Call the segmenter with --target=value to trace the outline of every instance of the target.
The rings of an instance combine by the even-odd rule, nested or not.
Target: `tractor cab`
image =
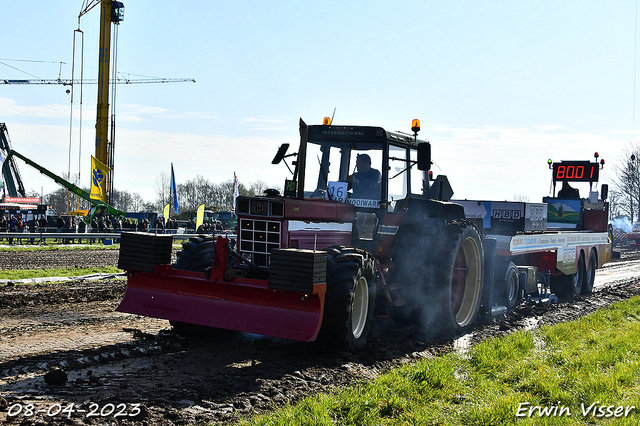
[[[415,120],[414,135],[398,132],[391,132],[378,127],[354,126],[335,126],[328,124],[316,126],[307,126],[301,121],[301,141],[299,153],[285,155],[289,144],[282,145],[272,163],[276,165],[287,157],[294,156],[298,157],[294,163],[293,180],[286,180],[284,196],[306,199],[330,200],[353,205],[355,208],[395,210],[399,201],[406,198],[408,194],[424,195],[428,190],[429,185],[426,173],[430,167],[429,141],[416,139],[420,124]]]
[[[282,238],[288,241],[289,247],[302,248],[321,248],[336,244],[351,245],[365,249],[378,255],[388,254],[402,223],[422,226],[424,215],[441,218],[444,225],[447,220],[465,216],[462,207],[446,201],[442,194],[452,194],[445,176],[440,176],[430,185],[431,152],[429,141],[416,138],[421,126],[418,119],[412,121],[412,134],[386,130],[380,127],[358,126],[335,126],[326,118],[324,124],[308,126],[300,119],[300,144],[298,152],[287,154],[289,144],[282,144],[271,164],[285,163],[292,174],[292,179],[285,181],[284,197],[275,202],[284,202],[284,218],[295,217],[301,220],[288,223],[288,235]],[[241,202],[237,215],[251,214],[250,202]],[[309,240],[304,242],[295,235],[297,231],[309,233]],[[288,157],[295,157],[293,171],[287,161]]]

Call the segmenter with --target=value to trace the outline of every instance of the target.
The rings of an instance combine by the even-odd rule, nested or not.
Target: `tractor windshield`
[[[304,198],[322,198],[346,202],[363,207],[378,207],[381,199],[381,187],[382,151],[378,144],[336,142],[324,142],[318,143],[310,141],[307,146],[305,182],[304,187]]]

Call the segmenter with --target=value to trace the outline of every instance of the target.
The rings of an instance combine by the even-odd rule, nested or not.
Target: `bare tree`
[[[248,186],[247,190],[249,195],[252,196],[259,195],[263,195],[264,191],[265,190],[271,187],[265,182],[261,180],[257,180],[255,181],[251,181]]]
[[[61,187],[58,189],[45,195],[44,200],[45,203],[56,211],[56,213],[61,214],[67,211],[67,189]]]
[[[614,187],[610,193],[613,193],[616,198],[616,207],[620,213],[628,215],[632,219],[637,216],[640,222],[640,145],[637,143],[630,143],[623,151],[617,160],[613,167],[615,178]]]
[[[155,181],[154,186],[156,193],[156,205],[159,211],[163,211],[162,210],[169,201],[171,196],[170,183],[171,185],[170,177],[167,173],[162,172],[158,176]]]
[[[140,194],[136,193],[135,192],[132,196],[131,205],[132,211],[136,212],[145,211],[153,211],[156,209],[154,208],[148,209],[144,209],[145,205],[145,201]]]

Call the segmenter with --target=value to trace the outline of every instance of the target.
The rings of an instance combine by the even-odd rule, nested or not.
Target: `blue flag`
[[[174,206],[174,210],[177,215],[178,213],[179,207],[178,203],[177,194],[177,190],[175,178],[174,174],[173,163],[171,163],[171,190],[173,194]]]

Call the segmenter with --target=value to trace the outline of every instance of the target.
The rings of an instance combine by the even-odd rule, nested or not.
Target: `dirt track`
[[[597,273],[596,292],[592,296],[554,305],[524,306],[506,320],[478,327],[455,341],[428,341],[411,330],[388,330],[389,322],[384,318],[376,318],[369,344],[361,353],[324,354],[315,352],[312,345],[237,333],[224,333],[203,338],[184,338],[173,334],[167,321],[145,318],[113,311],[124,293],[125,280],[80,281],[30,286],[0,286],[0,394],[6,402],[0,399],[0,424],[7,420],[15,424],[108,424],[142,420],[147,424],[181,424],[211,420],[226,422],[253,412],[259,413],[289,401],[294,402],[305,396],[372,378],[396,365],[451,349],[464,350],[475,342],[516,329],[571,320],[614,302],[640,293],[640,255],[636,252],[624,252],[623,258],[610,263]],[[66,257],[67,266],[88,263],[90,258],[100,258],[104,263],[113,253],[77,251],[75,255]],[[57,367],[69,373],[66,383],[59,385],[45,384],[45,373]],[[12,262],[31,263],[35,257],[31,253],[12,254]],[[34,404],[36,410],[45,410],[34,416],[25,416],[29,404]],[[20,414],[8,417],[7,408],[22,409]]]

